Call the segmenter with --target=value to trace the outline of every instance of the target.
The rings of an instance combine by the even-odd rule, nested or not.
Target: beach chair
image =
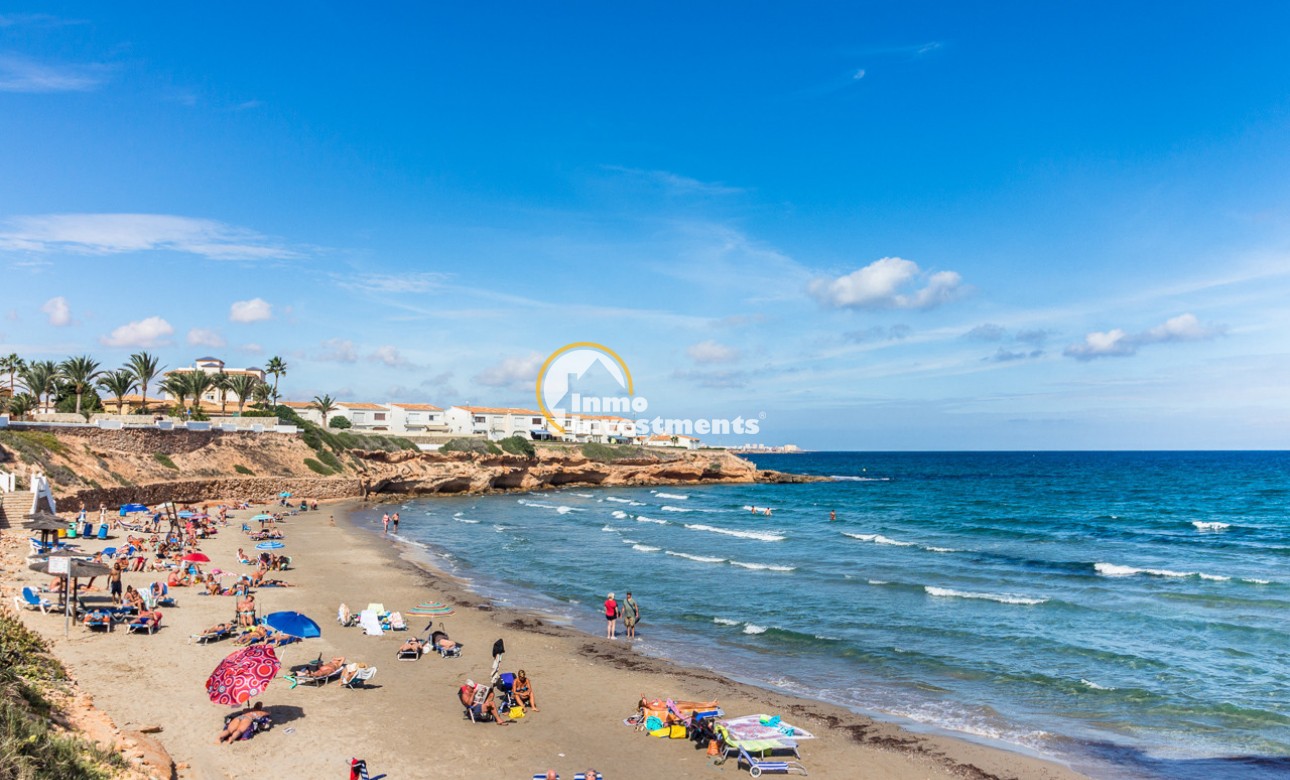
[[[578,773],[574,775],[574,780],[603,780],[603,774],[598,771],[594,772],[594,776],[583,772]]]
[[[350,627],[358,624],[359,616],[351,613],[347,605],[342,602],[338,609],[337,619],[339,624],[343,627]]]
[[[428,641],[421,640],[417,648],[413,649],[406,649],[401,647],[398,651],[396,656],[397,660],[404,661],[415,661],[420,659],[422,655],[428,648]]]
[[[474,722],[487,722],[493,720],[492,716],[486,713],[481,716],[476,716],[475,711],[475,707],[482,706],[487,699],[492,686],[477,684],[474,689],[472,698],[472,702],[470,706],[465,707],[465,717]]]
[[[389,619],[389,630],[396,631],[404,631],[408,630],[408,626],[404,618],[401,613],[396,611],[390,614]]]
[[[141,633],[154,634],[158,629],[163,616],[158,612],[150,612],[141,615],[128,624],[127,629],[128,633]]]
[[[367,683],[374,677],[377,672],[377,667],[371,666],[358,669],[349,680],[342,682],[342,687],[353,689],[366,687]]]
[[[384,633],[378,613],[366,608],[360,615],[359,624],[368,636],[380,636]]]
[[[46,614],[56,606],[52,601],[39,597],[35,591],[30,587],[24,587],[21,593],[21,597],[17,596],[14,597],[15,605],[19,610],[24,607],[28,609],[36,609]]]
[[[227,638],[233,634],[234,630],[231,626],[226,625],[223,629],[213,632],[190,635],[189,641],[190,645],[194,640],[199,644],[206,644],[210,642],[219,641]]]
[[[439,634],[445,638],[449,638],[445,632],[441,631],[436,631],[431,634],[431,643],[435,650],[443,658],[460,658],[464,644],[456,642],[456,646],[452,648],[445,648],[439,645],[437,641]]]
[[[101,629],[107,632],[111,631],[113,623],[112,616],[108,613],[100,611],[95,611],[86,614],[83,620],[83,625],[89,630]]]
[[[807,768],[797,760],[783,760],[776,758],[760,758],[752,756],[743,746],[738,747],[739,765],[747,764],[750,777],[758,778],[765,772],[781,773],[785,774],[797,772],[803,775],[808,775]]]

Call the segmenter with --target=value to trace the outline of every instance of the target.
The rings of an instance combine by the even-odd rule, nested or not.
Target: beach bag
[[[523,706],[514,706],[508,712],[508,717],[511,719],[519,719],[525,717],[525,710]]]
[[[669,728],[669,737],[672,739],[685,739],[687,736],[687,728],[682,724],[672,724]]]

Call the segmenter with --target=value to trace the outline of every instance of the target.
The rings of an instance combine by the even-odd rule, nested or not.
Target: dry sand
[[[370,689],[349,691],[334,683],[318,689],[275,681],[261,697],[278,722],[272,731],[227,747],[214,744],[226,710],[209,702],[203,684],[216,663],[237,648],[229,641],[190,645],[189,635],[234,615],[234,598],[200,596],[192,589],[172,589],[179,605],[165,611],[163,628],[153,636],[128,634],[122,626],[106,636],[74,626],[65,640],[62,617],[25,611],[24,620],[51,640],[83,690],[122,727],[163,726],[157,738],[183,768],[180,778],[344,778],[349,757],[366,758],[372,773],[391,778],[529,778],[552,767],[567,778],[591,766],[613,779],[748,777],[732,760],[718,767],[689,741],[652,738],[623,725],[640,695],[719,701],[727,714],[776,713],[818,735],[800,748],[812,778],[1082,778],[1062,765],[962,740],[916,734],[826,704],[789,697],[731,681],[709,671],[683,668],[635,653],[625,642],[593,637],[513,611],[496,608],[377,535],[347,526],[343,505],[326,506],[292,518],[282,526],[295,568],[279,575],[296,587],[259,589],[260,611],[299,610],[323,625],[323,636],[281,650],[285,666],[317,657],[343,656],[379,667]],[[356,628],[340,628],[334,617],[341,601],[357,610],[371,601],[404,611],[423,601],[444,601],[458,610],[442,622],[451,636],[467,645],[461,659],[443,659],[433,654],[414,662],[395,660],[397,646],[426,625],[426,618],[409,618],[411,631],[370,638]],[[488,680],[491,645],[500,637],[507,643],[503,670],[526,669],[534,683],[539,711],[504,727],[469,722],[455,696],[465,679]],[[235,562],[235,549],[254,547],[238,529],[246,513],[202,547],[216,568],[239,573],[252,570]],[[124,583],[144,588],[157,575],[127,573]],[[17,574],[24,585],[44,579],[24,568]],[[91,553],[120,541],[82,543]]]

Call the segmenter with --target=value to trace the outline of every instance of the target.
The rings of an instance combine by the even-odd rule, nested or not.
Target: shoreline
[[[236,647],[229,642],[188,645],[189,635],[230,616],[234,601],[175,588],[180,606],[166,610],[162,630],[155,635],[91,634],[77,626],[65,640],[60,618],[22,612],[23,621],[45,636],[85,693],[124,730],[159,723],[163,731],[154,735],[181,766],[180,779],[242,777],[251,766],[266,777],[328,776],[353,755],[366,759],[373,773],[394,777],[527,776],[553,768],[566,777],[591,765],[613,778],[745,776],[731,761],[717,768],[691,742],[653,739],[621,725],[641,695],[720,701],[728,715],[771,712],[815,732],[818,739],[802,742],[802,757],[812,776],[850,778],[861,765],[869,777],[1067,780],[1084,776],[1059,763],[954,737],[916,733],[838,706],[770,691],[711,672],[640,654],[626,645],[549,622],[532,612],[494,605],[402,543],[394,544],[358,526],[353,515],[360,502],[339,501],[291,518],[282,526],[295,566],[280,576],[297,587],[258,590],[262,611],[300,610],[323,625],[323,636],[283,649],[284,668],[312,657],[340,655],[379,667],[371,689],[350,691],[333,684],[316,690],[275,681],[260,698],[280,722],[271,732],[232,746],[214,746],[213,737],[225,709],[209,703],[202,683],[216,663]],[[462,658],[396,662],[395,650],[406,638],[421,632],[424,618],[409,618],[411,631],[370,638],[331,622],[340,601],[358,609],[372,600],[403,611],[425,600],[440,600],[457,608],[453,616],[433,621],[466,647]],[[487,650],[498,637],[507,641],[503,671],[529,670],[541,710],[505,728],[465,721],[455,691],[467,678],[487,679],[491,660]],[[247,569],[225,563],[247,539],[236,530],[254,511],[235,512],[228,527],[202,545],[217,566],[238,574]],[[127,575],[126,584],[144,585],[156,575]],[[20,566],[17,579],[27,585],[40,579]],[[90,553],[116,542],[86,542]]]

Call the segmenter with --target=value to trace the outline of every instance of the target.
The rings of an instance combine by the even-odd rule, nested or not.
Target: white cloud
[[[0,55],[0,92],[39,93],[90,91],[105,83],[110,68],[100,65],[57,65],[38,62],[29,58],[10,53]]]
[[[1138,334],[1129,334],[1121,328],[1105,332],[1092,332],[1086,335],[1083,342],[1068,346],[1064,351],[1064,355],[1083,361],[1087,361],[1102,357],[1124,357],[1134,355],[1141,346],[1162,343],[1200,341],[1216,338],[1227,332],[1224,326],[1203,324],[1190,312],[1169,319],[1160,325]]]
[[[740,354],[736,348],[721,344],[713,340],[707,340],[687,347],[686,353],[694,362],[702,364],[735,362],[739,358]]]
[[[272,318],[272,304],[258,297],[250,300],[234,302],[230,308],[229,320],[232,322],[245,323],[267,320]]]
[[[240,345],[240,349],[244,352],[251,354],[261,354],[264,352],[264,348],[258,343],[248,343]]]
[[[368,356],[369,360],[383,364],[387,366],[397,368],[411,366],[410,362],[402,355],[396,347],[390,345],[386,345],[377,348],[372,354]]]
[[[718,182],[708,182],[663,170],[645,170],[619,166],[606,165],[604,169],[638,179],[657,186],[673,194],[722,195],[733,195],[745,192],[742,188],[731,186]]]
[[[322,352],[318,355],[318,360],[345,363],[356,363],[359,357],[352,341],[343,339],[332,339],[322,342]]]
[[[542,356],[537,353],[532,353],[521,357],[509,357],[475,375],[473,379],[475,383],[491,387],[508,387],[529,386],[534,383],[543,361]]]
[[[340,286],[365,292],[385,294],[394,293],[422,293],[439,288],[451,278],[450,274],[438,272],[411,272],[393,274],[371,273],[344,275],[337,274],[333,276]]]
[[[66,298],[62,296],[57,296],[49,300],[41,306],[41,311],[47,315],[49,324],[55,326],[65,326],[70,324],[72,320],[71,318],[70,307]]]
[[[227,342],[219,333],[211,329],[197,328],[193,328],[188,331],[186,339],[188,345],[193,346],[205,346],[213,348],[221,348],[225,347]]]
[[[957,272],[943,271],[928,275],[921,271],[915,262],[896,257],[885,257],[853,272],[836,278],[819,278],[810,283],[808,290],[821,304],[836,308],[875,309],[891,308],[910,309],[929,309],[960,297],[965,291],[961,277]]]
[[[142,320],[128,323],[115,329],[108,335],[100,338],[100,342],[106,346],[122,348],[152,348],[169,345],[170,341],[169,337],[174,333],[173,327],[165,320],[156,315]]]
[[[692,382],[702,387],[718,389],[739,388],[745,387],[749,382],[751,378],[747,372],[740,370],[687,370],[683,371],[679,370],[673,373],[674,378]]]
[[[852,76],[853,80],[862,80],[866,75],[866,70],[862,68],[856,71]]]
[[[256,232],[212,220],[161,214],[48,214],[11,217],[0,230],[0,249],[33,252],[61,251],[92,255],[103,255],[152,250],[190,253],[217,260],[287,259],[301,257],[300,253],[278,245]]]
[[[1003,326],[993,323],[984,323],[973,328],[964,334],[964,338],[983,341],[1001,341],[1007,334],[1007,330]]]

